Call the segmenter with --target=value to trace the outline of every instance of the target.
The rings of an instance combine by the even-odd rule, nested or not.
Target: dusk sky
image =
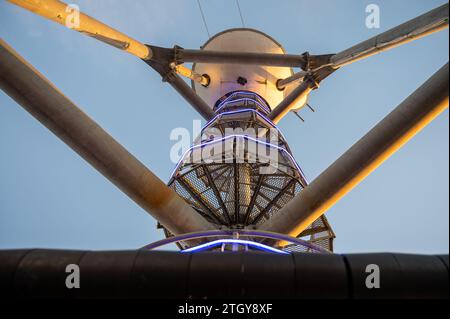
[[[135,249],[165,236],[156,228],[156,221],[4,93],[0,90],[0,249],[12,248]],[[170,150],[175,142],[168,139],[172,130],[180,127],[192,130],[192,123],[201,116],[151,69],[137,58],[3,1],[0,1],[0,36],[51,81],[68,97],[164,181],[168,181],[175,164],[170,159]],[[325,214],[337,236],[335,243],[335,252],[376,252],[449,253],[449,116],[448,109]],[[326,79],[310,97],[310,103],[317,111],[301,110],[304,123],[289,113],[279,124],[297,161],[310,181],[316,177],[418,87],[449,60],[448,29],[345,67]],[[338,52],[445,3],[441,0],[419,0],[369,1],[347,0],[293,1],[239,0],[245,26],[263,31],[280,42],[289,53],[325,54]],[[143,42],[168,47],[199,48],[208,38],[196,0],[86,0],[73,2],[84,12]],[[242,26],[235,0],[201,0],[210,34]],[[365,24],[366,6],[373,3],[381,7],[380,29],[368,29]]]

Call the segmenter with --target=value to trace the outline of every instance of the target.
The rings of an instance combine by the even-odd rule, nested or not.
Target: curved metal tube
[[[249,230],[241,229],[235,230],[229,229],[231,230],[218,230],[195,232],[188,233],[176,236],[163,239],[144,246],[140,249],[152,250],[163,246],[169,244],[187,240],[201,239],[211,237],[234,236],[236,233],[240,236],[246,236],[274,239],[278,241],[284,241],[307,247],[308,248],[318,252],[330,254],[331,252],[319,246],[301,239],[286,235],[267,231],[253,230]]]

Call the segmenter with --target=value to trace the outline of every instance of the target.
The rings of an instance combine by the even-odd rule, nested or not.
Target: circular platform
[[[208,74],[212,80],[208,87],[204,87],[200,84],[196,83],[192,83],[193,88],[205,101],[208,105],[212,108],[218,99],[230,92],[240,90],[246,90],[254,92],[263,97],[273,110],[288,92],[284,91],[279,91],[276,86],[276,81],[281,78],[285,78],[293,74],[292,68],[286,67],[271,67],[252,65],[230,64],[217,64],[197,63],[193,65],[194,71],[200,74]],[[279,43],[269,36],[257,30],[244,28],[238,29],[229,29],[217,34],[208,40],[202,47],[203,50],[220,51],[270,53],[282,54],[286,53]],[[241,77],[241,81],[237,80]]]

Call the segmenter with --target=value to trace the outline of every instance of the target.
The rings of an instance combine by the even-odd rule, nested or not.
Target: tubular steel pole
[[[207,87],[210,83],[210,78],[204,75],[199,74],[188,68],[182,65],[176,65],[173,61],[170,65],[170,66],[176,73],[180,75],[190,79],[195,82],[200,84],[205,87]]]
[[[261,53],[239,52],[216,51],[181,49],[177,49],[176,52],[177,59],[183,62],[208,63],[246,64],[281,67],[304,67],[306,62],[304,55],[281,54]]]
[[[288,77],[283,79],[279,79],[276,84],[276,85],[279,90],[283,90],[286,86],[296,81],[301,80],[305,78],[306,75],[307,77],[308,72],[304,71],[302,71],[295,73]]]
[[[204,119],[209,120],[214,117],[214,113],[211,106],[210,108],[203,99],[195,92],[193,90],[183,79],[174,72],[173,74],[168,74],[165,79],[193,108],[201,115]]]
[[[4,42],[0,39],[0,87],[26,110],[55,134],[145,210],[155,218],[171,232],[177,234],[188,232],[214,229],[215,228],[195,211],[180,197],[166,185],[96,123],[66,97],[51,83]]]
[[[149,47],[130,37],[91,17],[83,13],[74,11],[74,8],[61,1],[55,0],[8,0],[9,2],[21,7],[43,17],[70,28],[127,52],[140,58],[148,60],[152,57],[152,53]]]
[[[307,101],[307,98],[310,92],[315,88],[317,88],[317,85],[314,80],[310,79],[306,79],[296,88],[281,102],[274,109],[268,116],[274,123],[278,123],[291,109],[295,108],[299,108],[305,105]]]
[[[346,152],[287,204],[272,218],[259,226],[258,229],[267,231],[276,232],[297,236],[313,222],[322,215],[352,189],[442,112],[449,107],[449,69],[447,63],[420,87]]]
[[[403,44],[420,38],[443,29],[448,28],[449,8],[449,4],[447,3],[424,14],[406,22],[385,32],[360,43],[331,57],[331,62],[334,68],[338,68],[356,61],[390,49]]]

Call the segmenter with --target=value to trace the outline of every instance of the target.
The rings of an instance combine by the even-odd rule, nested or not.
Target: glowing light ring
[[[244,99],[248,99],[252,100],[257,103],[260,107],[264,109],[269,113],[271,112],[270,108],[265,101],[261,99],[261,97],[257,94],[252,92],[242,91],[237,91],[235,92],[234,92],[223,101],[219,103],[215,112],[219,111],[225,103],[230,103],[236,101],[238,101]],[[232,98],[236,96],[237,95],[245,95],[252,96],[249,98],[240,98],[235,100],[231,100]]]
[[[233,138],[242,138],[254,141],[254,142],[262,144],[266,146],[274,148],[286,154],[292,162],[300,174],[301,179],[304,184],[303,187],[309,184],[302,170],[292,155],[288,151],[283,148],[273,144],[262,141],[246,135],[239,135],[235,134],[237,135],[232,135],[226,136],[220,139],[206,142],[196,145],[190,147],[183,155],[173,171],[170,178],[172,178],[177,170],[184,160],[187,154],[195,149],[204,147],[211,144],[222,142],[228,139]]]
[[[259,105],[264,108],[270,113],[271,111],[270,107],[268,106],[266,101],[265,101],[257,94],[252,92],[242,91],[236,91],[231,94],[225,99],[221,102],[220,102],[218,106],[218,110],[216,110],[216,112],[220,109],[223,104],[229,101],[229,100],[237,95],[250,95],[257,98],[259,101]]]
[[[206,243],[186,249],[182,250],[181,253],[194,252],[202,251],[224,244],[236,244],[248,246],[256,248],[260,250],[278,253],[283,254],[289,254],[289,253],[260,243],[247,240],[235,239],[220,239],[210,242]]]
[[[211,120],[207,122],[202,130],[202,131],[218,118],[222,116],[223,115],[227,115],[239,113],[248,112],[253,112],[257,114],[262,117],[265,121],[279,132],[282,137],[286,140],[283,134],[279,128],[268,118],[257,110],[253,109],[241,109],[239,110],[223,112],[214,116]]]
[[[253,99],[249,98],[240,98],[235,100],[229,101],[225,104],[221,103],[215,112],[216,113],[217,113],[223,108],[227,106],[227,104],[232,103],[243,101],[251,101],[253,102],[263,109],[267,111],[267,107],[266,107],[259,102]],[[267,112],[270,113],[270,110]]]
[[[147,245],[141,248],[142,249],[152,250],[169,244],[184,241],[206,238],[227,236],[232,237],[238,234],[241,238],[242,236],[249,237],[256,237],[272,239],[283,241],[302,246],[308,248],[313,251],[327,254],[331,253],[329,250],[310,242],[294,237],[287,235],[266,231],[242,229],[229,229],[227,230],[216,230],[188,233],[163,239]]]
[[[238,113],[251,112],[255,113],[264,119],[267,123],[268,124],[277,130],[277,131],[281,136],[285,143],[286,139],[284,135],[281,131],[278,126],[277,126],[269,119],[263,114],[258,111],[259,110],[251,109],[241,109],[239,110],[223,112],[219,114],[218,114],[212,119],[206,123],[204,127],[201,131],[203,133],[204,130],[213,122],[218,118],[223,116],[224,115],[230,115]]]

